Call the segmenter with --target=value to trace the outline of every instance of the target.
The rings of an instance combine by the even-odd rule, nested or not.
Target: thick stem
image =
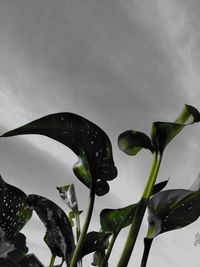
[[[49,267],[53,267],[55,260],[56,256],[52,255],[51,258],[50,262]]]
[[[77,261],[79,260],[79,256],[81,252],[87,232],[90,222],[93,210],[95,198],[95,184],[92,182],[90,190],[89,204],[87,214],[80,237],[79,238],[78,243],[74,252],[71,262],[70,267],[76,267],[77,265]]]
[[[107,266],[108,260],[110,256],[113,246],[118,235],[119,234],[113,234],[110,242],[105,256],[103,260],[103,263],[99,266],[102,267]]]
[[[141,264],[141,266],[139,267],[146,267],[147,260],[149,255],[150,249],[153,241],[152,237],[151,239],[147,238],[144,238],[144,250],[142,259]]]
[[[125,267],[127,266],[133,250],[136,241],[145,212],[147,203],[151,195],[157,176],[160,166],[162,157],[163,156],[154,151],[153,155],[154,157],[152,166],[150,174],[147,183],[140,201],[136,211],[135,216],[128,235],[121,257],[117,266],[118,267]]]

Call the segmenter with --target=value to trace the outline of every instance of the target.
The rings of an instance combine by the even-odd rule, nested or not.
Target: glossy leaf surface
[[[50,200],[41,196],[35,195],[28,195],[27,201],[30,207],[35,210],[37,214],[46,227],[46,234],[44,238],[45,241],[49,247],[51,251],[51,253],[55,256],[61,257],[65,260],[67,264],[69,264],[75,248],[74,238],[71,225],[67,216],[62,209]]]
[[[185,105],[180,115],[175,122],[154,122],[152,126],[152,131],[151,136],[153,145],[155,150],[157,150],[162,153],[169,142],[186,126],[200,121],[200,115],[199,111],[195,108],[189,105]]]
[[[8,239],[12,238],[16,233],[17,233],[21,230],[31,217],[32,215],[32,210],[28,208],[28,206],[26,200],[26,194],[21,190],[16,187],[6,183],[0,175],[0,204],[1,202],[0,209],[0,228],[4,231]]]
[[[158,183],[154,186],[152,193],[152,195],[154,195],[161,191],[167,184],[168,182],[168,180],[165,180],[165,181]]]
[[[82,182],[90,189],[92,179],[94,179],[96,183],[96,195],[105,195],[109,190],[108,180],[114,179],[117,175],[117,170],[114,164],[112,153],[111,143],[108,137],[104,131],[96,125],[88,120],[76,114],[64,112],[66,113],[58,113],[49,115],[36,120],[3,135],[4,137],[25,134],[37,134],[44,135],[60,142],[70,148],[78,157],[78,162],[73,165],[73,170],[78,179]]]
[[[153,147],[152,147],[150,138],[145,134],[144,133],[132,130],[128,130],[124,132],[118,137],[118,145],[121,150],[127,154],[133,156],[137,154],[142,148],[149,149],[152,153],[153,151]]]
[[[133,204],[123,208],[115,209],[105,209],[101,211],[100,215],[100,219],[101,227],[103,231],[118,234],[122,228],[124,228],[132,224],[137,206],[137,204]]]
[[[168,190],[160,192],[154,196],[152,198],[148,203],[148,217],[149,225],[148,238],[153,238],[159,234],[164,232],[181,228],[186,226],[197,220],[200,215],[200,204],[199,206],[200,198],[200,191],[194,191],[182,189],[175,189],[173,190]]]
[[[86,237],[84,244],[83,251],[82,249],[81,256],[83,257],[86,255],[96,251],[105,250],[108,246],[109,242],[108,240],[111,234],[109,233],[102,232],[98,232],[92,231],[87,234]]]

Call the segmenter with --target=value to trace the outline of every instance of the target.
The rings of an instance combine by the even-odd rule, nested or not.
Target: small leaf
[[[20,267],[45,267],[40,261],[34,254],[30,254],[28,255],[20,261]]]
[[[101,211],[100,216],[100,221],[102,230],[106,231],[104,232],[109,232],[117,234],[119,233],[121,229],[126,227],[132,224],[137,206],[139,204],[133,204],[126,207],[117,209],[105,209]]]
[[[152,193],[152,195],[154,195],[161,191],[167,184],[168,182],[168,180],[166,180],[164,181],[159,183],[154,186]]]
[[[9,240],[11,238],[22,229],[27,222],[28,222],[32,215],[32,210],[28,208],[28,206],[26,200],[26,194],[18,188],[6,183],[0,175],[0,204],[1,202],[0,209],[0,227],[6,234],[6,236]]]
[[[5,137],[26,134],[37,134],[44,135],[60,142],[70,148],[78,157],[78,162],[73,165],[73,170],[78,179],[90,189],[92,181],[96,183],[96,195],[104,195],[110,190],[107,181],[114,179],[117,175],[117,170],[114,164],[112,153],[112,148],[110,140],[104,131],[95,124],[80,116],[72,113],[64,113],[58,113],[49,115],[36,120],[3,135]]]
[[[200,115],[199,111],[195,108],[191,106],[187,105],[185,105],[180,115],[174,123],[172,122],[154,122],[152,126],[152,131],[151,136],[154,149],[160,151],[158,152],[163,153],[164,150],[168,143],[186,126],[200,121]]]
[[[188,105],[185,105],[181,113],[177,119],[176,119],[175,123],[180,124],[189,125],[193,123],[199,122],[200,120],[200,114],[198,110],[192,106]]]
[[[55,204],[55,203],[48,199],[38,195],[28,195],[27,201],[30,207],[35,210],[40,219],[44,224],[46,228],[46,234],[44,238],[45,241],[50,248],[51,252],[54,256],[62,257],[66,262],[69,266],[75,247],[74,238],[71,225],[67,216],[62,209]]]
[[[111,234],[109,233],[102,232],[98,232],[92,231],[94,232],[89,232],[86,236],[84,244],[84,246],[81,253],[81,257],[85,257],[84,256],[96,251],[105,250],[108,246],[109,242],[108,240]]]
[[[153,147],[152,147],[150,138],[145,134],[144,133],[132,130],[128,130],[124,132],[118,137],[118,145],[121,150],[127,154],[133,156],[137,154],[142,148],[149,149],[152,153],[153,151]]]
[[[66,185],[61,187],[57,187],[58,190],[61,198],[72,211],[77,212],[78,212],[78,207],[76,195],[74,185],[72,184],[70,185]]]

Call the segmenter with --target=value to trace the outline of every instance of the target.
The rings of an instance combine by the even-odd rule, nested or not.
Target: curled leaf
[[[77,212],[78,212],[78,207],[76,195],[74,185],[72,184],[64,186],[60,187],[57,187],[58,190],[61,198],[72,211]]]
[[[168,180],[165,180],[165,181],[158,183],[153,187],[152,195],[154,195],[161,191],[167,184],[168,182]]]
[[[153,196],[149,201],[147,206],[148,208],[148,214],[149,228],[147,238],[153,238],[159,234],[163,233],[167,231],[178,229],[186,226],[197,220],[200,215],[200,208],[199,204],[200,198],[200,190],[195,191],[183,189],[174,189],[162,191]]]
[[[9,132],[2,136],[5,137],[26,134],[37,134],[44,135],[60,142],[70,148],[78,157],[78,162],[73,165],[73,170],[78,179],[90,189],[92,181],[97,185],[95,187],[97,195],[104,195],[110,190],[107,181],[114,179],[117,175],[117,170],[114,164],[112,153],[112,148],[110,140],[104,131],[96,125],[88,120],[76,114],[64,112],[66,113],[59,113],[48,115]]]
[[[98,232],[92,231],[87,234],[84,242],[84,246],[81,253],[81,257],[85,257],[84,256],[96,251],[105,250],[108,246],[109,242],[108,240],[111,234],[109,233],[102,232]]]
[[[55,203],[48,199],[38,195],[28,195],[27,201],[30,207],[35,210],[40,219],[44,224],[46,228],[46,234],[44,238],[45,241],[54,256],[62,257],[66,262],[69,266],[75,247],[74,238],[71,225],[67,216],[62,209],[55,204]]]
[[[9,184],[6,183],[0,175],[0,204],[1,202],[0,209],[0,227],[5,233],[7,238],[9,239],[11,238],[17,233],[21,230],[31,217],[32,215],[32,210],[28,208],[28,206],[26,200],[26,194],[18,188]]]
[[[121,229],[126,227],[132,224],[137,206],[139,204],[133,204],[126,207],[117,209],[105,209],[101,211],[100,215],[100,219],[101,227],[103,231],[118,234],[121,230]]]
[[[152,131],[151,136],[154,149],[157,150],[162,154],[164,150],[168,143],[186,126],[200,121],[200,115],[199,111],[195,108],[189,105],[185,105],[180,115],[176,120],[175,122],[154,122],[152,126]]]
[[[118,145],[121,150],[127,154],[133,156],[137,154],[142,148],[149,149],[152,153],[153,151],[153,149],[150,138],[145,134],[144,133],[132,130],[128,130],[124,132],[118,137]]]

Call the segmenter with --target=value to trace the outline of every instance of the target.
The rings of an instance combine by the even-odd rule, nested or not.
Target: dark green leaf
[[[196,220],[200,215],[200,204],[199,206],[200,198],[200,191],[194,191],[182,189],[174,189],[170,190],[162,191],[158,193],[149,200],[148,205],[148,217],[149,225],[148,238],[153,238],[159,234],[168,231],[181,228],[186,226],[190,224]]]
[[[20,267],[45,267],[40,261],[34,254],[30,254],[28,255],[20,261]]]
[[[132,130],[128,130],[124,132],[118,137],[118,145],[121,150],[127,154],[130,155],[134,156],[135,155],[143,148],[148,149],[152,152],[153,152],[153,147],[152,147],[150,138],[145,134],[144,133]]]
[[[3,267],[21,267],[21,266],[17,264],[17,263],[10,259],[0,258],[0,266]],[[27,265],[26,267],[28,267]]]
[[[75,247],[74,238],[71,225],[67,216],[62,209],[50,200],[41,196],[35,195],[28,195],[27,201],[30,207],[35,210],[41,220],[44,224],[46,228],[46,234],[44,238],[45,241],[50,248],[51,252],[54,256],[62,257],[66,262],[69,266]]]
[[[118,234],[122,228],[124,228],[132,224],[137,206],[137,204],[133,204],[123,208],[115,209],[105,209],[101,211],[100,215],[100,219],[101,227],[103,231]]]
[[[8,258],[16,262],[18,261],[25,256],[28,251],[28,249],[26,246],[26,238],[22,233],[18,233],[11,238],[9,240],[6,236],[6,233],[0,227],[0,258]]]
[[[83,182],[89,189],[93,178],[96,182],[96,194],[101,195],[106,194],[109,190],[108,180],[114,179],[117,175],[117,170],[113,161],[111,142],[105,132],[95,124],[80,116],[72,113],[59,113],[48,115],[7,133],[3,135],[4,137],[25,134],[38,134],[47,136],[62,143],[71,149],[78,157],[78,161],[73,168],[75,174],[81,182]]]
[[[151,132],[152,141],[154,149],[155,149],[162,153],[169,142],[186,126],[200,121],[200,115],[199,111],[195,108],[191,106],[187,105],[185,105],[180,115],[174,123],[172,122],[154,122],[152,126],[152,134]]]
[[[10,252],[7,253],[7,256],[11,259],[12,259],[17,262],[23,258],[27,253],[28,252],[28,248],[26,246],[26,239],[25,235],[21,233],[17,233],[15,236],[8,240],[7,240],[6,244],[10,243],[12,248]],[[5,244],[4,242],[3,247]]]
[[[18,188],[6,183],[0,175],[0,204],[1,202],[0,209],[0,228],[6,233],[6,237],[10,239],[11,238],[17,233],[21,230],[31,217],[32,215],[32,210],[29,209],[27,205],[26,198],[27,197],[25,193],[19,189]]]
[[[159,183],[154,186],[152,193],[152,195],[154,195],[161,191],[167,184],[168,182],[168,180],[166,180],[164,181]]]
[[[89,232],[86,236],[84,244],[84,246],[81,253],[81,257],[83,257],[86,255],[96,251],[105,250],[108,246],[109,242],[108,240],[111,234],[109,233],[102,232],[98,232],[92,231],[94,232]]]

